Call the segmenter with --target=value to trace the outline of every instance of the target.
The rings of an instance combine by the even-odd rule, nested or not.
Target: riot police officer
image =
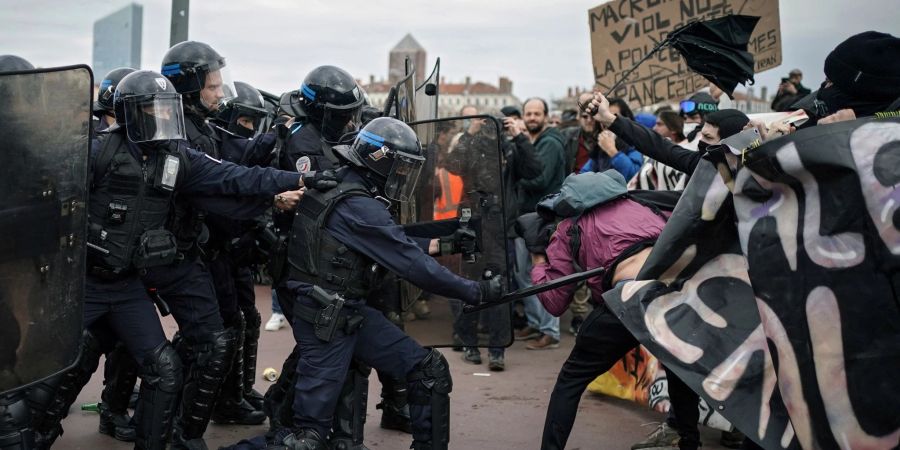
[[[259,220],[241,221],[210,213],[206,221],[210,231],[210,238],[204,248],[207,264],[214,281],[221,314],[224,319],[235,318],[239,329],[236,348],[230,370],[223,383],[220,395],[211,418],[219,423],[259,424],[265,419],[262,409],[263,396],[252,388],[255,380],[258,342],[260,335],[261,317],[255,305],[254,283],[250,266],[255,257],[254,244],[262,226]],[[264,165],[275,144],[275,133],[270,131],[253,137],[261,121],[268,114],[261,93],[249,84],[235,81],[236,97],[220,106],[214,120],[216,135],[221,144],[220,153],[224,160],[247,166]]]
[[[232,204],[211,202],[223,214],[245,215],[259,210],[263,199],[304,185],[301,174],[258,168],[247,168],[215,160],[188,148],[184,139],[181,97],[168,80],[159,73],[144,70],[135,72],[122,79],[115,92],[114,103],[117,125],[99,139],[99,145],[92,149],[92,174],[89,206],[88,258],[84,308],[85,329],[82,352],[76,365],[63,375],[52,405],[35,426],[37,433],[49,437],[43,442],[47,447],[60,431],[58,423],[97,366],[103,344],[110,335],[123,342],[140,366],[141,392],[135,415],[136,429],[135,448],[164,448],[167,444],[182,382],[182,362],[164,334],[155,309],[139,276],[155,267],[172,263],[178,253],[174,235],[165,228],[173,195],[241,196]],[[175,319],[182,323],[193,313],[190,305],[170,304]]]
[[[224,285],[227,281],[215,282],[200,257],[202,250],[201,246],[209,237],[205,206],[176,195],[174,211],[170,225],[178,243],[179,258],[174,264],[155,268],[144,277],[145,283],[158,289],[159,294],[171,304],[188,305],[194,318],[179,324],[178,350],[186,364],[184,388],[173,443],[174,448],[202,449],[206,447],[202,437],[208,425],[216,399],[216,395],[230,367],[239,337],[241,320],[238,315],[222,318],[214,285]],[[236,94],[225,59],[208,44],[194,41],[185,41],[172,46],[163,57],[161,73],[167,77],[184,99],[186,137],[190,146],[216,159],[220,159],[219,140],[208,120],[224,102],[233,98]],[[238,410],[246,416],[242,421],[246,423],[260,423],[265,420],[264,414],[251,408]]]
[[[413,449],[446,449],[449,441],[449,396],[452,386],[447,360],[436,350],[423,348],[377,311],[365,304],[365,299],[387,270],[437,294],[474,303],[499,299],[502,294],[502,281],[499,277],[475,282],[454,275],[427,254],[439,252],[437,240],[411,240],[393,221],[387,207],[391,201],[407,201],[411,196],[424,161],[423,152],[415,134],[409,126],[392,118],[377,118],[361,130],[351,146],[338,146],[334,150],[349,167],[341,172],[341,184],[327,192],[309,191],[299,205],[292,228],[288,255],[290,271],[286,288],[294,296],[293,329],[299,352],[294,410],[294,431],[282,444],[293,450],[328,449],[325,439],[332,425],[332,418],[345,374],[354,356],[376,369],[408,381],[410,409],[413,420]],[[460,232],[459,239],[472,239],[464,232]]]
[[[334,144],[351,143],[358,124],[380,115],[376,109],[368,107],[365,95],[350,74],[338,67],[325,65],[315,68],[305,77],[300,90],[282,96],[282,110],[297,118],[276,160],[280,168],[286,170],[321,170],[335,167],[340,162],[333,150]],[[334,420],[334,432],[330,437],[330,442],[335,448],[365,450],[363,443],[363,426],[366,414],[366,397],[370,368],[358,361],[354,361],[348,373]],[[267,410],[272,428],[292,425],[296,363],[299,356],[297,347],[285,361],[279,381],[267,391]],[[382,398],[379,408],[383,410],[382,427],[410,432],[410,419],[406,399],[406,382],[402,377],[398,379],[378,373],[383,385]],[[289,322],[293,323],[291,295],[284,285],[283,271],[278,269],[279,264],[274,264],[273,277],[281,306]],[[289,233],[292,221],[290,214],[274,214],[277,232],[284,237]],[[375,297],[382,299],[398,294],[387,281]]]
[[[102,131],[112,126],[115,122],[115,115],[113,101],[114,94],[116,87],[123,77],[137,70],[129,67],[123,67],[114,69],[105,75],[99,85],[99,89],[96,100],[93,106],[93,114],[99,121],[96,131]]]
[[[35,69],[34,67],[30,62],[23,58],[16,55],[0,55],[0,72],[15,72]]]

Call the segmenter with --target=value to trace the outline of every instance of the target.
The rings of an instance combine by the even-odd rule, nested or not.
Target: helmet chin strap
[[[204,102],[200,96],[199,92],[195,92],[188,95],[185,104],[189,110],[195,114],[205,118],[211,117],[214,114],[215,110],[209,109]]]

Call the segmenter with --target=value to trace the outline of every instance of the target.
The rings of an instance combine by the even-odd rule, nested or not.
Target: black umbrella
[[[731,97],[737,84],[753,83],[754,65],[753,55],[747,51],[747,45],[759,18],[754,16],[730,15],[724,17],[702,22],[693,22],[673,31],[670,35],[671,40],[670,44],[682,55],[688,67],[720,88]]]
[[[729,15],[724,17],[703,21],[690,22],[672,31],[638,62],[623,75],[609,91],[611,93],[628,79],[629,75],[658,51],[668,46],[675,48],[683,57],[688,67],[720,88],[732,98],[734,90],[738,83],[745,84],[749,81],[753,84],[754,58],[747,50],[747,45],[759,18],[755,16]]]

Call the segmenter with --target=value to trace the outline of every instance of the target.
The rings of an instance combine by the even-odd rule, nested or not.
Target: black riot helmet
[[[93,106],[93,113],[98,119],[105,115],[114,116],[114,110],[113,99],[116,88],[120,80],[137,69],[122,67],[113,70],[106,74],[99,85],[98,97]]]
[[[358,134],[351,146],[336,146],[335,151],[352,165],[364,170],[364,176],[375,182],[385,197],[396,201],[405,202],[411,198],[425,160],[421,146],[416,134],[406,123],[393,118],[382,117],[371,120]]]
[[[129,140],[135,143],[165,141],[185,138],[183,110],[181,96],[167,78],[156,72],[148,70],[140,70],[127,75],[118,83],[114,95],[114,108],[117,125],[125,127]]]
[[[173,46],[166,53],[163,59],[161,73],[167,77],[174,85],[176,90],[183,95],[188,108],[202,116],[209,116],[223,103],[231,99],[237,94],[226,66],[225,59],[209,45],[201,42],[193,41],[184,41]]]
[[[246,138],[252,137],[257,129],[262,118],[268,115],[264,99],[259,91],[255,88],[247,83],[235,81],[236,96],[232,99],[224,103],[219,109],[216,116],[218,122],[230,132]],[[252,119],[253,123],[252,129],[246,127],[238,123],[238,118],[245,117]]]
[[[364,98],[354,78],[347,72],[337,67],[325,65],[312,70],[305,78],[300,88],[301,104],[311,124],[317,128],[327,142],[338,142],[341,136],[347,131],[348,125],[358,124],[358,116],[360,109],[364,102]]]
[[[33,65],[25,59],[15,55],[0,55],[0,72],[14,72],[34,69]]]

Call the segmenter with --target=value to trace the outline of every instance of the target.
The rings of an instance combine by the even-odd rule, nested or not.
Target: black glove
[[[290,118],[286,116],[278,116],[273,122],[273,128],[275,132],[277,137],[283,141],[287,139],[290,134],[290,129],[285,125]]]
[[[307,172],[302,175],[302,179],[304,187],[323,191],[332,189],[338,185],[339,181],[335,173],[331,170],[326,170],[322,171],[313,171]]]
[[[453,234],[445,236],[439,238],[440,255],[446,255],[463,253],[464,254],[474,254],[475,250],[475,244],[477,236],[474,230],[467,228],[461,228],[456,230]]]
[[[482,303],[499,301],[504,296],[504,281],[502,275],[497,275],[487,280],[482,280],[478,282],[481,293],[481,297],[480,302]]]
[[[547,222],[537,212],[525,214],[521,216],[516,220],[515,229],[518,235],[522,237],[525,241],[527,249],[532,253],[545,253],[551,237],[556,228],[555,222]]]

